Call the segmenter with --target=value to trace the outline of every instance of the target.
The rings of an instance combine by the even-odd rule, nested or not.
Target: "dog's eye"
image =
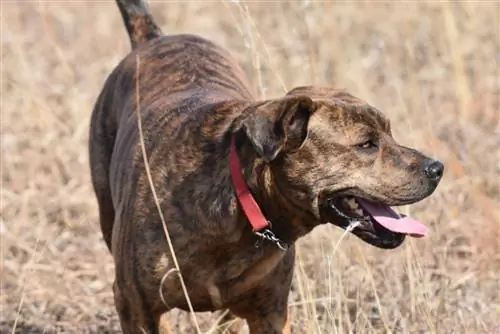
[[[363,149],[371,149],[376,148],[378,147],[376,143],[372,140],[368,140],[368,141],[363,142],[357,145],[358,148]]]

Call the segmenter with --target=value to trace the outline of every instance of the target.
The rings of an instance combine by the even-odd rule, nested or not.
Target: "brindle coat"
[[[417,151],[398,145],[392,137],[388,120],[372,106],[349,94],[326,87],[297,87],[282,98],[255,101],[241,69],[226,51],[208,40],[192,35],[163,36],[142,0],[117,0],[134,49],[108,77],[92,113],[89,144],[92,180],[99,206],[100,222],[104,239],[114,258],[116,269],[114,288],[116,306],[124,333],[167,332],[167,325],[160,320],[161,315],[173,308],[188,309],[177,274],[168,275],[161,287],[165,304],[159,294],[162,277],[174,267],[143,162],[136,112],[140,111],[145,147],[153,181],[190,297],[196,311],[230,310],[232,314],[247,320],[251,333],[279,333],[290,330],[287,321],[287,302],[294,264],[294,241],[327,221],[345,228],[342,219],[328,212],[327,197],[341,191],[395,205],[411,203],[430,195],[438,182],[425,177],[423,170],[430,160]],[[238,203],[230,177],[228,152],[231,135],[235,135],[245,178],[254,196],[272,225],[273,232],[290,246],[285,253],[269,242],[255,248],[256,238]],[[394,248],[403,242],[404,235],[383,233],[362,225],[352,233],[377,247]]]

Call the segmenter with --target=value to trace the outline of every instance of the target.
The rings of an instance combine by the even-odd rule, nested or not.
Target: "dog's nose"
[[[444,170],[444,166],[443,163],[437,160],[429,160],[429,162],[427,163],[424,171],[426,176],[430,179],[434,181],[438,181],[442,178]]]

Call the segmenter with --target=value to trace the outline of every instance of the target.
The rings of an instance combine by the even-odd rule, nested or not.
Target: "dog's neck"
[[[244,177],[255,199],[264,215],[271,223],[270,228],[277,238],[289,245],[293,244],[297,239],[307,234],[318,224],[312,216],[306,212],[299,210],[288,202],[277,186],[275,177],[273,174],[271,166],[258,157],[251,144],[243,141],[238,151],[243,170]]]
[[[182,209],[189,218],[185,225],[194,229],[193,231],[203,231],[205,236],[218,236],[214,239],[206,238],[212,242],[216,243],[220,242],[241,244],[242,242],[254,245],[257,237],[252,232],[252,227],[239,206],[238,201],[231,178],[229,153],[230,153],[231,136],[236,136],[237,154],[243,170],[243,177],[265,217],[272,223],[271,230],[278,238],[290,246],[300,237],[311,231],[318,224],[310,215],[293,208],[276,186],[271,167],[261,159],[241,129],[240,119],[244,118],[245,109],[250,103],[246,101],[230,101],[217,104],[218,113],[232,115],[223,122],[213,122],[218,119],[214,117],[207,118],[205,122],[211,122],[210,126],[205,124],[202,128],[210,128],[221,136],[209,145],[200,143],[200,147],[203,146],[219,152],[206,155],[206,160],[197,172],[192,175],[192,179],[180,183],[178,187],[179,196],[194,199],[187,206]],[[213,183],[212,187],[201,188],[193,181],[207,174],[212,175]],[[204,225],[192,225],[188,222],[195,222],[200,220],[211,222]],[[233,112],[236,108],[242,110],[239,115]],[[202,217],[196,212],[203,212]],[[221,160],[216,157],[227,157]],[[219,198],[214,203],[214,198]]]

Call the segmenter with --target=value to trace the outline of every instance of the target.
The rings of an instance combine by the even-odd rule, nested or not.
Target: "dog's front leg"
[[[250,334],[291,334],[291,328],[288,316],[288,297],[290,289],[293,272],[293,255],[288,257],[292,262],[285,261],[281,267],[276,271],[272,277],[279,278],[279,282],[271,278],[259,288],[252,299],[247,302],[245,309],[241,312],[233,312],[238,316],[245,319],[248,325]]]
[[[262,334],[266,333],[273,334],[291,334],[291,328],[290,323],[288,318],[287,309],[285,308],[284,310],[276,311],[272,313],[265,316],[253,317],[247,317],[247,321],[249,329],[250,334]]]

